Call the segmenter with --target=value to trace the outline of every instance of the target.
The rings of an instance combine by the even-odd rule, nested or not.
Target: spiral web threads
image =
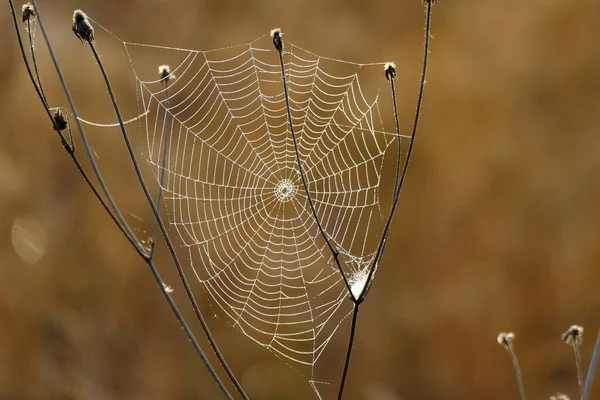
[[[352,310],[348,291],[311,213],[298,168],[287,116],[278,55],[266,36],[244,45],[209,51],[199,51],[122,42],[127,53],[155,49],[175,54],[179,62],[170,68],[176,77],[166,85],[159,79],[143,80],[137,64],[130,58],[138,88],[139,125],[147,140],[147,157],[157,178],[164,172],[162,188],[170,226],[189,253],[190,267],[212,305],[222,311],[226,320],[249,338],[269,350],[308,377],[319,398],[315,366],[339,327]],[[309,189],[324,230],[337,249],[353,292],[360,292],[365,283],[366,272],[374,257],[376,232],[368,234],[372,224],[381,222],[385,213],[380,208],[379,188],[385,153],[397,140],[393,129],[386,130],[382,121],[378,92],[366,95],[361,87],[359,73],[372,74],[383,79],[383,64],[356,64],[319,56],[289,43],[284,55],[292,118]],[[113,124],[93,124],[108,127]]]

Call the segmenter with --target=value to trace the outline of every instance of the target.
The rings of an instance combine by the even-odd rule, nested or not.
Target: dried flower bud
[[[270,31],[270,35],[273,39],[273,43],[275,47],[279,52],[283,52],[283,46],[282,37],[283,33],[281,32],[280,28],[275,28]]]
[[[94,41],[94,30],[89,21],[85,13],[78,9],[74,11],[72,29],[75,34],[81,41],[85,41],[90,42]]]
[[[396,77],[396,67],[395,63],[391,62],[387,62],[384,66],[385,74],[387,80],[395,79]]]
[[[511,345],[514,340],[515,336],[513,332],[501,332],[498,336],[497,338],[498,344],[502,345],[503,347],[507,348]]]
[[[54,126],[56,130],[61,131],[67,128],[68,124],[65,116],[63,111],[60,109],[55,112],[53,119],[54,121]]]
[[[158,69],[161,80],[161,84],[162,83],[166,85],[172,79],[176,79],[175,75],[171,73],[170,66],[166,65],[160,65]]]
[[[558,392],[551,396],[550,396],[549,400],[570,400],[569,396],[563,393],[558,393]]]
[[[583,327],[576,325],[572,325],[562,336],[562,340],[569,345],[575,345],[573,344],[579,345],[582,343],[584,330]]]
[[[31,3],[27,3],[22,6],[22,22],[24,23],[28,21],[28,20],[32,20],[36,18],[36,15],[35,10],[32,4]]]

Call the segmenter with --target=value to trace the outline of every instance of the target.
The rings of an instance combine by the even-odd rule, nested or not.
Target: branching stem
[[[102,74],[113,105],[126,146],[138,180],[146,198],[151,208],[159,228],[174,262],[180,279],[184,287],[185,291],[213,351],[219,360],[226,373],[244,400],[248,398],[241,385],[236,378],[226,362],[213,337],[203,315],[191,290],[190,286],[183,269],[167,231],[159,211],[145,182],[128,134],[109,78],[93,41],[87,41],[90,47]],[[231,398],[231,396],[202,352],[201,356],[207,368],[215,381],[227,398]]]
[[[286,106],[287,114],[291,133],[293,141],[296,158],[299,171],[307,199],[312,213],[320,233],[324,239],[333,256],[339,271],[342,277],[350,296],[352,296],[351,286],[341,266],[339,259],[339,250],[334,248],[328,236],[324,230],[315,208],[308,186],[301,160],[291,114],[287,84],[286,79],[285,68],[282,49],[277,49],[279,54]]]

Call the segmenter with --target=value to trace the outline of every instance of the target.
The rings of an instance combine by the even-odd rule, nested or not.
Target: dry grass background
[[[360,319],[346,399],[516,399],[518,395],[508,356],[494,341],[499,330],[514,330],[529,398],[544,398],[558,390],[577,395],[571,349],[560,342],[560,334],[575,322],[588,328],[583,361],[588,362],[600,310],[600,52],[595,39],[600,37],[600,3],[596,1],[540,0],[467,1],[447,0],[434,7],[432,55],[420,135],[384,262]],[[164,399],[219,398],[217,390],[190,347],[147,270],[93,198],[52,133],[22,65],[7,5],[4,1],[0,19],[0,399]],[[92,104],[106,94],[99,81],[87,86],[82,62],[89,72],[92,60],[69,30],[72,10],[79,7],[123,38],[133,41],[202,49],[245,42],[279,25],[291,41],[320,54],[360,61],[395,60],[399,67],[401,118],[408,126],[418,88],[424,15],[418,0],[274,1],[213,0],[190,2],[176,0],[94,1],[39,1],[76,98]],[[256,399],[306,398],[307,384],[285,365],[218,320],[214,332],[243,382]],[[150,220],[143,197],[124,181],[111,181],[125,210]],[[102,165],[116,176],[129,169],[128,160],[111,150],[120,143],[117,137],[96,144]],[[50,93],[59,93],[47,60],[41,63]],[[116,84],[125,86],[127,77],[116,78]],[[110,61],[110,48],[102,53]]]

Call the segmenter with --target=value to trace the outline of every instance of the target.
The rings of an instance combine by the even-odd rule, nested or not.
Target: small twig
[[[193,334],[185,321],[185,320],[169,294],[170,290],[159,275],[152,259],[146,254],[141,245],[123,218],[118,208],[112,199],[99,171],[93,157],[82,126],[79,120],[74,103],[67,86],[56,58],[37,8],[36,0],[33,0],[34,7],[38,17],[38,21],[47,45],[56,70],[76,120],[87,153],[97,177],[114,211],[110,209],[89,179],[75,157],[73,152],[70,153],[78,168],[86,180],[113,220],[119,227],[126,236],[137,252],[145,261],[151,269],[154,276],[169,304],[189,339],[215,381],[219,386],[224,394],[228,399],[232,398],[220,380]],[[13,1],[9,0],[23,57],[33,83],[44,105],[46,105],[44,98],[39,89],[36,83],[26,58],[16,20]],[[89,31],[85,38],[80,37],[80,39],[93,39],[93,29],[90,36]],[[57,125],[53,119],[55,130]],[[206,327],[203,320],[203,328]],[[209,337],[209,342],[212,338],[213,337]],[[49,109],[45,107],[48,113]]]
[[[499,344],[505,348],[508,352],[511,358],[514,368],[521,400],[526,400],[525,393],[522,376],[516,354],[514,351],[512,343],[513,343],[515,336],[513,332],[505,333],[503,332],[498,335],[497,340]]]
[[[279,29],[275,29],[270,32],[273,39],[273,43],[279,55],[286,106],[288,120],[293,141],[296,158],[299,171],[307,199],[314,218],[320,233],[324,239],[333,256],[339,271],[342,277],[348,291],[352,298],[352,291],[348,279],[341,266],[339,259],[339,251],[332,244],[322,225],[317,213],[309,190],[301,160],[291,114],[287,84],[286,80],[285,67],[283,59],[283,48],[282,33]]]
[[[355,302],[353,311],[348,348],[346,353],[346,357],[338,394],[338,400],[342,399],[345,383],[349,367],[354,340],[356,330],[356,326],[358,315],[360,303]]]
[[[404,183],[414,145],[419,122],[424,93],[424,89],[426,82],[429,54],[431,27],[432,5],[438,1],[432,0],[426,0],[426,18],[423,66],[417,103],[414,122],[411,135],[410,142],[404,164],[400,180],[397,184],[397,193],[394,194],[398,197]],[[389,232],[397,201],[397,199],[393,204],[375,255],[372,266],[370,268],[366,283],[358,300],[360,303],[364,300],[370,289],[376,271],[383,255],[389,234]]]
[[[111,214],[118,223],[118,227],[135,247],[137,252],[141,255],[146,253],[141,244],[125,220],[115,202],[102,176],[92,153],[87,137],[79,119],[74,102],[63,75],[43,23],[42,17],[37,6],[36,0],[32,0],[38,23],[43,35],[50,55],[73,114],[87,155],[95,175],[105,196],[111,209]],[[26,58],[20,34],[17,26],[17,34],[25,62],[35,87],[41,99],[43,97],[33,78],[33,75]],[[16,25],[16,19],[13,1],[9,0],[15,21]],[[48,108],[46,110],[54,121]],[[86,178],[87,184],[91,184],[90,180]],[[79,164],[78,169],[84,171]],[[64,144],[66,140],[61,136]],[[100,201],[105,202],[99,196]],[[72,155],[74,151],[69,151]],[[55,130],[57,125],[54,123]]]
[[[600,357],[600,330],[599,330],[596,341],[592,358],[589,365],[588,372],[586,377],[582,399],[587,400],[589,396],[597,364]]]
[[[169,123],[169,117],[170,115],[169,110],[170,106],[169,89],[169,83],[173,76],[170,71],[170,67],[166,65],[159,66],[159,74],[165,86],[165,119],[163,133],[164,137],[163,144],[163,149],[162,160],[160,170],[158,199],[157,200],[156,207],[160,210],[162,198],[163,198],[163,191],[166,161],[168,152],[167,149],[170,134]],[[150,257],[153,257],[156,247],[156,239],[158,228],[158,223],[156,218],[153,223],[150,247]]]
[[[580,326],[576,325],[572,325],[562,336],[562,340],[568,345],[573,347],[576,363],[577,372],[578,378],[578,384],[581,398],[583,398],[584,389],[582,359],[581,360],[580,348],[583,338],[584,329]]]
[[[226,362],[213,337],[203,315],[193,294],[190,286],[173,244],[169,236],[159,211],[145,182],[128,134],[124,122],[120,108],[117,103],[113,88],[101,58],[99,55],[94,42],[94,32],[92,27],[84,13],[76,9],[74,20],[73,29],[76,35],[83,41],[87,42],[99,67],[112,102],[127,149],[139,183],[150,206],[167,247],[176,267],[179,277],[184,287],[186,294],[199,321],[213,351],[219,360],[221,365],[239,393],[244,399],[248,399],[248,397]],[[205,365],[226,397],[231,398],[231,396],[210,364],[205,361]]]

